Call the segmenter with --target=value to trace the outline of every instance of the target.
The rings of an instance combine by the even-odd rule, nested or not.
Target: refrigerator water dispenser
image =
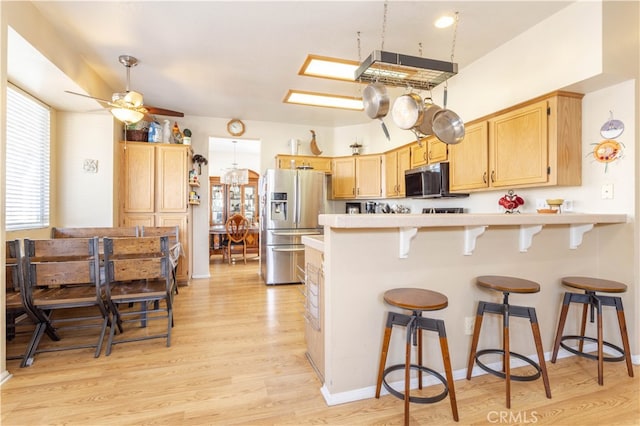
[[[287,221],[287,193],[279,192],[273,192],[271,199],[271,216],[270,216],[272,220],[278,220]]]

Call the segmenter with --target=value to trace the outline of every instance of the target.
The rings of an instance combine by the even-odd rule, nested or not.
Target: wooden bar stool
[[[541,289],[538,283],[523,279],[505,276],[479,276],[477,280],[477,285],[493,290],[503,292],[503,303],[496,303],[480,301],[478,305],[467,371],[467,377],[470,381],[474,362],[483,370],[498,377],[505,379],[506,387],[506,407],[511,408],[511,380],[520,381],[532,381],[542,376],[547,398],[551,398],[551,393],[539,328],[535,308],[510,305],[508,299],[510,293],[536,293]],[[538,359],[538,364],[532,358],[510,351],[510,332],[509,320],[510,316],[528,318],[530,322]],[[503,349],[486,349],[477,351],[478,342],[484,313],[503,315]],[[528,375],[511,375],[511,356],[524,361],[536,369],[536,373]],[[486,354],[501,354],[503,362],[503,371],[496,370],[481,362],[479,358]]]
[[[433,311],[443,309],[449,305],[446,295],[430,290],[414,288],[399,288],[386,291],[384,295],[385,302],[394,306],[412,311],[411,315],[394,312],[388,312],[376,387],[376,398],[380,398],[381,384],[393,395],[404,400],[404,424],[409,425],[409,403],[432,403],[440,401],[449,395],[454,420],[458,422],[458,413],[447,339],[444,322],[440,320],[422,317],[422,311]],[[439,373],[422,365],[422,330],[438,332],[446,379]],[[390,366],[385,368],[393,324],[406,327],[406,344],[405,363]],[[418,387],[422,390],[422,373],[425,372],[437,378],[444,386],[444,390],[440,394],[430,397],[410,396],[410,369],[418,370]],[[387,374],[404,368],[404,393],[395,390],[386,381]],[[417,364],[411,364],[411,345],[417,346],[418,347]]]
[[[564,277],[561,282],[568,287],[583,290],[584,293],[565,292],[561,313],[556,334],[551,362],[555,363],[560,346],[570,352],[580,356],[598,361],[598,384],[603,386],[603,371],[604,361],[611,362],[626,360],[628,375],[633,378],[633,372],[630,348],[623,306],[621,297],[596,294],[596,292],[615,293],[622,293],[627,290],[627,286],[621,282],[589,277]],[[613,306],[616,308],[623,349],[603,340],[602,306]],[[570,303],[583,303],[583,308],[580,335],[562,335]],[[590,322],[594,323],[594,311],[597,311],[597,338],[585,336],[587,312],[588,308],[590,312]],[[583,352],[584,340],[597,343],[597,355]],[[603,356],[603,346],[607,346],[621,354],[620,356]],[[579,340],[579,345],[577,350],[562,342],[566,340]]]

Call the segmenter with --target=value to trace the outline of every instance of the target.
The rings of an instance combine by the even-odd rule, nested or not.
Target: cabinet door
[[[181,244],[183,255],[179,261],[176,276],[178,282],[186,282],[189,278],[189,249],[187,216],[183,214],[156,214],[155,226],[178,226],[179,230],[179,240]]]
[[[382,196],[382,166],[381,155],[374,155],[370,156],[356,156],[356,196],[359,198],[378,198]]]
[[[122,178],[120,186],[120,196],[122,200],[122,213],[153,213],[155,206],[154,200],[155,188],[154,170],[155,160],[155,156],[154,145],[129,143],[120,145],[121,165],[121,174]],[[182,181],[182,186],[186,185],[186,177]]]
[[[326,173],[331,173],[331,158],[327,157],[309,157],[307,161],[310,166],[315,170],[322,171]]]
[[[385,161],[384,165],[385,173],[385,196],[390,198],[393,197],[397,197],[399,192],[398,189],[398,169],[397,167],[398,151],[393,151],[385,153]]]
[[[343,158],[337,158],[333,160],[332,192],[334,198],[345,198],[350,199],[355,198],[355,161],[353,157],[347,157]]]
[[[242,190],[241,186],[235,185],[227,185],[227,192],[228,196],[227,201],[227,219],[231,217],[235,214],[242,214]]]
[[[155,217],[153,213],[147,214],[142,213],[138,214],[134,213],[135,214],[124,214],[121,219],[120,226],[126,227],[137,226],[141,227],[142,226],[150,227],[154,226],[155,221]]]
[[[547,183],[548,155],[547,116],[547,100],[540,102],[509,112],[489,120],[489,139],[491,166],[490,177],[492,186],[500,187],[540,183]]]
[[[449,151],[450,173],[450,187],[451,191],[466,191],[476,189],[488,188],[488,126],[486,120],[466,127],[464,140],[461,143],[451,146]]]
[[[411,169],[411,158],[410,147],[400,149],[398,152],[397,159],[398,182],[399,194],[397,194],[401,197],[405,197],[406,193],[404,174],[405,171]]]
[[[421,144],[416,143],[411,145],[411,168],[415,168],[427,164],[427,149],[426,138],[421,139]]]
[[[447,161],[448,159],[448,145],[444,143],[435,137],[427,139],[427,148],[428,152],[427,157],[429,164]]]
[[[254,224],[258,222],[257,209],[258,198],[257,195],[257,184],[250,184],[243,186],[243,198],[242,202],[243,206],[242,209],[243,213],[242,214],[246,217],[250,224]]]
[[[156,146],[156,170],[157,174],[156,193],[156,211],[159,213],[168,213],[187,212],[188,188],[188,146],[180,145],[167,145]]]
[[[225,185],[219,182],[219,177],[210,177],[210,192],[209,190],[210,198],[209,206],[210,210],[210,226],[224,225],[226,221],[225,212]]]

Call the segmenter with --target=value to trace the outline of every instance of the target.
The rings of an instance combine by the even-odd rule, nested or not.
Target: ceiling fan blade
[[[86,95],[79,93],[71,91],[65,90],[65,92],[71,94],[84,97],[87,98],[93,99],[102,103],[109,105],[111,104],[111,102],[107,100],[95,97],[88,95]]]
[[[146,108],[149,114],[160,115],[178,117],[184,117],[184,113],[167,109],[160,108],[146,105],[144,105],[144,108]]]

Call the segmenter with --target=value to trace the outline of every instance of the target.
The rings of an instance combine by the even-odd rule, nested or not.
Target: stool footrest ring
[[[509,352],[510,356],[514,357],[526,362],[532,366],[537,370],[536,373],[529,375],[517,375],[511,374],[510,376],[511,380],[518,381],[532,381],[538,379],[541,375],[541,368],[538,363],[523,355],[513,352]],[[505,372],[496,370],[489,367],[480,361],[481,356],[489,354],[500,354],[504,356],[504,350],[500,349],[484,349],[486,350],[476,351],[475,360],[478,366],[486,372],[503,379],[507,378]]]
[[[411,364],[410,369],[419,370],[435,377],[444,385],[444,390],[439,394],[429,397],[410,396],[408,401],[415,403],[434,403],[443,400],[448,395],[449,391],[447,380],[441,374],[434,370],[421,365]],[[389,393],[402,400],[405,400],[405,394],[391,387],[386,380],[386,376],[393,371],[405,369],[405,364],[399,364],[390,366],[384,370],[382,383]]]
[[[568,336],[562,336],[560,346],[566,350],[576,355],[581,356],[588,359],[597,360],[598,356],[575,349],[563,343],[566,340],[579,340],[592,342],[597,343],[598,339],[586,336],[566,335]],[[603,346],[606,346],[615,350],[622,355],[618,356],[603,356],[603,361],[610,362],[617,362],[625,360],[625,353],[623,349],[615,345],[605,341],[603,341]]]

